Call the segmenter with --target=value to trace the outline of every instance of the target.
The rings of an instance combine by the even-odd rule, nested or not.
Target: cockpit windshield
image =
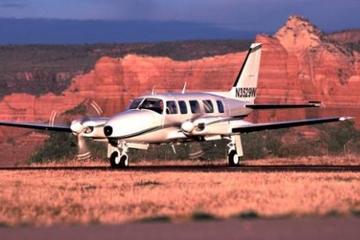
[[[143,98],[136,98],[138,99],[134,99],[130,104],[128,108],[129,109],[137,109],[142,101],[143,101]]]
[[[146,109],[154,111],[160,114],[164,113],[163,112],[164,107],[163,102],[161,99],[151,98],[146,98],[140,106],[139,109]]]

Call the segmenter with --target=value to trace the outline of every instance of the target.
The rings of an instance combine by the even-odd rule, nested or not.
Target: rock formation
[[[327,35],[329,39],[331,39],[338,42],[345,43],[360,43],[360,30],[358,29],[353,29],[351,30],[347,30],[331,33]]]
[[[322,111],[318,111],[319,114],[340,114],[360,116],[360,112],[358,108],[360,93],[360,62],[359,53],[351,51],[341,44],[331,40],[316,27],[307,20],[301,17],[293,16],[288,19],[286,24],[282,27],[272,36],[268,36],[262,35],[257,37],[257,41],[262,42],[264,46],[264,51],[260,79],[259,101],[274,99],[285,101],[308,100],[321,100],[327,109]],[[315,111],[307,110],[308,115],[313,114]]]

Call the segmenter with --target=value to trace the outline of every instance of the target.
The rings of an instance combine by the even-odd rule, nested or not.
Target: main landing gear
[[[234,135],[236,136],[231,136],[231,141],[228,145],[229,148],[228,153],[228,160],[229,166],[234,167],[236,167],[240,165],[240,160],[243,155],[243,151],[241,142],[241,138],[240,135]]]

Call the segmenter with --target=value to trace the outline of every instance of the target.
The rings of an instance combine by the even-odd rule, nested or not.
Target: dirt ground
[[[146,218],[152,218],[160,216],[166,216],[177,222],[187,221],[193,217],[195,213],[207,213],[219,218],[226,218],[249,212],[255,212],[261,217],[275,217],[288,216],[293,217],[335,215],[333,214],[349,215],[360,212],[360,172],[271,172],[199,171],[197,167],[192,171],[173,171],[169,170],[156,171],[156,167],[149,171],[138,170],[124,171],[112,171],[105,169],[91,169],[87,168],[75,170],[44,168],[40,170],[0,170],[0,225],[26,225],[45,226],[57,224],[94,224],[101,223],[112,224],[136,221]],[[102,166],[107,163],[97,163]],[[343,160],[343,164],[349,160]]]

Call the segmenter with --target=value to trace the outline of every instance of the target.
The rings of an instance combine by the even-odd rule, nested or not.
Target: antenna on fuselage
[[[156,94],[155,91],[155,86],[153,86],[152,90],[151,95],[155,95]]]
[[[182,94],[184,94],[186,90],[187,82],[185,82],[182,90]]]

